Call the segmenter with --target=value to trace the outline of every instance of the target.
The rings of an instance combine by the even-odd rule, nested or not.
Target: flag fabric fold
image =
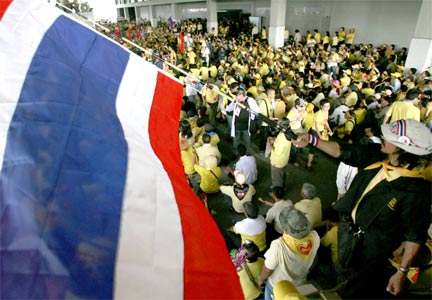
[[[2,0],[0,10],[0,145],[0,256],[1,298],[20,299],[53,299],[76,298],[101,299],[241,299],[242,295],[238,280],[221,235],[214,221],[187,184],[181,163],[178,139],[178,123],[183,87],[181,83],[132,53],[41,0]]]

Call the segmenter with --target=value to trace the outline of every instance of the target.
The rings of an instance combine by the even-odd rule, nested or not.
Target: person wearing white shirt
[[[347,120],[345,114],[346,112],[350,110],[348,106],[345,105],[345,99],[343,98],[341,98],[337,100],[339,104],[333,111],[331,115],[329,117],[329,122],[335,125],[336,126],[340,126],[344,124]]]

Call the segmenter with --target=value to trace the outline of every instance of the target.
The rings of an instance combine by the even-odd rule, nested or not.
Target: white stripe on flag
[[[151,148],[148,131],[149,115],[154,96],[158,69],[154,66],[135,55],[131,55],[121,83],[117,98],[117,113],[120,119],[128,145],[128,161],[127,178],[123,201],[123,206],[116,268],[115,299],[130,299],[137,298],[147,295],[149,299],[178,299],[183,298],[183,243],[182,232],[178,208],[170,180],[160,161]],[[166,248],[167,240],[170,247]]]
[[[15,0],[10,5],[7,12],[3,17],[0,23],[0,45],[2,45],[0,55],[0,151],[0,171],[3,164],[4,154],[6,145],[8,129],[17,104],[26,75],[34,54],[42,39],[43,35],[59,15],[57,8],[46,9],[45,3],[38,1],[33,1]]]

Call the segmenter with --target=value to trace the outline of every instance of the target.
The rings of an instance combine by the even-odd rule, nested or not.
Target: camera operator
[[[272,187],[280,186],[285,190],[286,177],[286,173],[291,151],[291,132],[289,126],[289,120],[285,118],[278,121],[278,127],[282,128],[276,136],[276,138],[270,137],[267,140],[267,145],[269,149],[271,149],[270,155],[271,175],[271,179]]]

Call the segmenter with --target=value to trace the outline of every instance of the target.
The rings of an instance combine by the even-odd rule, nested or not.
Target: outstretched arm
[[[341,154],[340,144],[334,141],[325,141],[318,138],[310,134],[300,134],[302,135],[298,135],[298,137],[295,141],[293,140],[292,142],[296,147],[301,148],[305,147],[309,144],[311,144],[317,148],[318,149],[335,158],[339,158]]]

